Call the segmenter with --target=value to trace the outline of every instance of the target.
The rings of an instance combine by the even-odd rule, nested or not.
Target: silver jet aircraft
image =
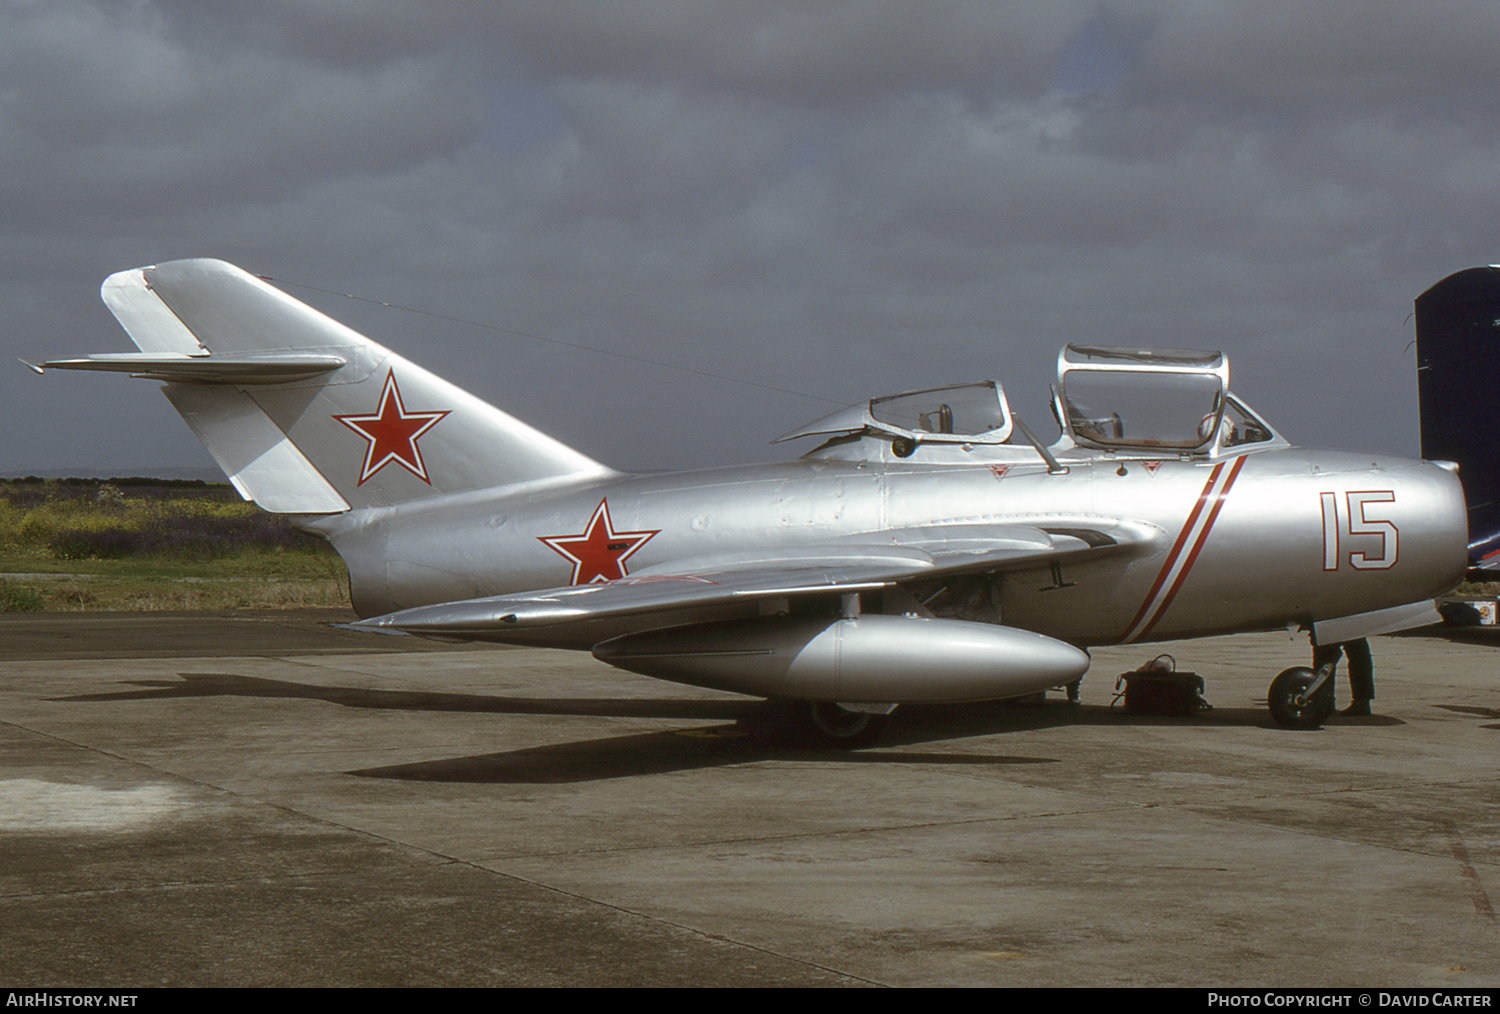
[[[119,272],[105,281],[101,295],[140,351],[34,363],[34,368],[108,370],[165,382],[164,392],[244,497],[332,544],[347,564],[360,625],[426,636],[588,650],[610,665],[678,682],[795,702],[810,733],[842,747],[869,743],[897,704],[1015,698],[1079,680],[1089,665],[1088,647],[1287,627],[1308,629],[1316,643],[1343,641],[1435,620],[1432,599],[1463,578],[1467,537],[1463,493],[1451,468],[1379,455],[1295,448],[1227,387],[1228,365],[1221,353],[1070,345],[1060,353],[1053,405],[1063,435],[1044,447],[1009,409],[1002,386],[988,381],[875,398],[784,435],[822,440],[796,461],[672,474],[626,475],[590,459],[226,262],[198,258]],[[1284,725],[1319,726],[1333,709],[1332,682],[1296,666],[1274,680],[1268,702]]]

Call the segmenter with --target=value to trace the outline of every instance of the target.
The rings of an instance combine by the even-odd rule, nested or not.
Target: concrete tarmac
[[[1500,639],[1432,634],[1374,639],[1378,715],[1301,733],[1272,726],[1262,704],[1271,676],[1308,658],[1306,642],[1279,633],[1097,650],[1082,704],[904,709],[882,746],[850,753],[809,751],[736,725],[757,703],[615,671],[580,653],[445,646],[329,628],[332,613],[0,616],[0,987],[581,985],[1422,986],[1457,988],[1500,985],[1500,799],[1495,757],[1500,728]],[[1110,707],[1115,675],[1163,651],[1205,678],[1213,711],[1191,718],[1129,717]]]

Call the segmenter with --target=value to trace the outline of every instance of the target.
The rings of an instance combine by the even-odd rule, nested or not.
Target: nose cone
[[[1412,599],[1441,594],[1450,590],[1462,581],[1469,561],[1468,542],[1468,517],[1462,484],[1453,470],[1431,462],[1421,462],[1408,465],[1396,495],[1419,509],[1415,514],[1419,521],[1413,530],[1401,532],[1402,563],[1411,565],[1416,574],[1425,577],[1428,590]]]
[[[1446,593],[1462,581],[1468,560],[1466,511],[1461,483],[1453,472],[1435,463],[1399,458],[1372,457],[1351,452],[1317,452],[1313,457],[1308,502],[1315,505],[1321,529],[1320,561],[1304,561],[1316,567],[1315,579],[1295,595],[1308,594],[1304,607],[1313,617],[1347,616],[1414,603]]]

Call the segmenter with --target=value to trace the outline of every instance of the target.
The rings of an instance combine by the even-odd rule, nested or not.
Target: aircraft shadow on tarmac
[[[892,764],[911,763],[984,766],[1059,763],[1055,758],[943,753],[881,749],[858,751],[815,750],[796,746],[793,741],[768,738],[735,724],[607,737],[488,754],[350,771],[346,773],[362,777],[418,781],[511,784],[540,784],[582,782],[783,760]]]
[[[66,703],[218,697],[252,697],[317,701],[360,709],[589,717],[683,719],[727,724],[624,735],[347,772],[362,777],[420,781],[494,783],[551,783],[587,781],[783,759],[817,759],[840,763],[916,763],[984,766],[1061,763],[1059,758],[923,751],[920,744],[1063,726],[1193,726],[1260,727],[1279,732],[1262,708],[1219,708],[1190,717],[1127,714],[1121,708],[1099,705],[1070,706],[1059,701],[1020,704],[1009,702],[908,706],[897,711],[880,747],[859,751],[813,750],[797,737],[784,704],[754,700],[622,698],[542,698],[328,686],[224,673],[182,672],[179,680],[122,680],[138,689],[51,698]],[[1392,724],[1400,720],[1379,716],[1356,720],[1363,724]]]
[[[614,699],[527,698],[441,692],[385,690],[318,685],[225,673],[180,672],[181,682],[162,680],[133,680],[120,682],[148,689],[58,697],[51,700],[72,702],[146,700],[204,697],[251,697],[314,700],[361,709],[477,713],[569,715],[612,717],[649,717],[703,719],[738,719],[744,711],[755,706],[755,701],[658,699],[642,698]]]
[[[1481,718],[1500,719],[1500,710],[1473,706],[1451,705],[1436,705],[1434,706],[1455,713],[1470,715]],[[1482,725],[1481,728],[1493,730],[1500,730],[1500,722],[1493,724]]]
[[[1128,715],[1119,709],[1097,706],[1071,707],[1060,702],[1023,706],[1005,702],[936,706],[909,706],[900,710],[879,745],[864,750],[848,751],[807,748],[785,721],[783,709],[769,702],[752,704],[735,724],[625,735],[348,772],[356,776],[417,781],[537,784],[587,781],[780,760],[865,764],[918,764],[985,767],[1065,763],[1062,758],[921,750],[921,744],[1070,725],[1183,725],[1254,726],[1285,732],[1270,722],[1262,709],[1222,709],[1198,718]],[[1376,717],[1361,721],[1400,725],[1399,720]]]

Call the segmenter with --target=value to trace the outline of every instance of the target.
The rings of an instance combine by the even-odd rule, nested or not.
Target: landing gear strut
[[[885,730],[889,715],[850,710],[831,702],[806,702],[802,707],[802,730],[813,744],[820,747],[840,749],[857,749],[873,744]]]
[[[1324,666],[1316,672],[1306,667],[1296,667],[1285,670],[1274,679],[1268,692],[1268,705],[1273,719],[1282,726],[1295,729],[1316,729],[1324,725],[1334,709],[1334,689],[1331,666]]]

